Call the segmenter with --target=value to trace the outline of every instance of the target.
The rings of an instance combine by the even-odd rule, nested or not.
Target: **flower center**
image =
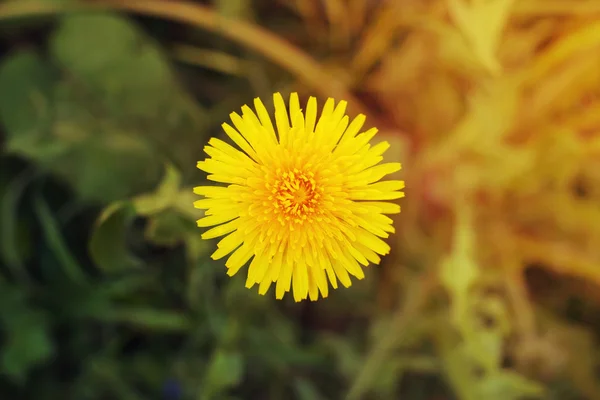
[[[284,171],[278,171],[277,177],[271,190],[273,194],[274,205],[276,212],[279,216],[278,220],[283,224],[285,220],[303,223],[310,216],[318,211],[318,204],[322,194],[322,189],[317,185],[312,172],[304,172],[295,168],[292,170]]]

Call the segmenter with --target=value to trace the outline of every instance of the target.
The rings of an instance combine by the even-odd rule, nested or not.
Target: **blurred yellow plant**
[[[448,2],[450,15],[480,61],[490,72],[497,74],[501,72],[501,67],[495,54],[511,9],[515,0],[472,0],[468,2],[467,0],[449,0]]]
[[[449,374],[459,364],[466,365],[461,351],[452,363],[445,353],[463,345],[481,356],[475,365],[492,366],[495,372],[485,379],[466,370],[464,376],[449,379],[460,398],[502,398],[503,389],[532,393],[540,389],[513,375],[500,372],[500,359],[517,357],[506,342],[534,343],[546,327],[539,317],[526,273],[535,265],[560,280],[570,276],[600,288],[600,208],[600,144],[600,7],[597,1],[537,0],[435,0],[361,1],[339,0],[340,7],[363,9],[362,25],[354,25],[354,48],[337,60],[352,75],[347,79],[385,123],[387,133],[401,135],[411,146],[406,173],[413,182],[396,244],[401,266],[419,259],[423,268],[435,270],[450,301],[446,330],[455,329],[462,338],[439,347]],[[500,302],[507,315],[493,319],[494,324],[509,325],[501,331],[480,326],[479,311],[473,304],[487,305]],[[598,384],[582,378],[573,381],[585,398],[599,398]],[[374,377],[377,373],[365,370],[376,365],[368,361],[351,392],[354,400],[368,386],[362,375]],[[557,375],[577,364],[574,358],[550,363]],[[378,291],[396,294],[400,282],[383,281]],[[478,392],[475,382],[488,380],[480,387],[497,385],[500,394]],[[478,350],[479,340],[488,341],[503,354]],[[332,35],[341,22],[325,17]],[[459,251],[465,239],[469,238],[469,251]],[[371,356],[382,353],[378,339]],[[539,352],[534,356],[544,360],[553,356]],[[403,332],[391,328],[389,336],[400,336]],[[327,0],[311,0],[313,7]],[[496,293],[492,302],[486,290]],[[398,264],[385,266],[397,271]]]

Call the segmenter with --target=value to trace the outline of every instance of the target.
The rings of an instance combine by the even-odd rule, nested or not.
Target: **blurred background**
[[[144,400],[325,399],[423,400],[600,399],[600,0],[125,0],[11,0],[0,4],[0,399]],[[214,241],[201,241],[191,187],[202,183],[206,175],[194,167],[209,136],[223,137],[220,126],[231,113],[260,96],[270,108],[274,92],[349,101],[349,114],[366,113],[368,127],[379,127],[378,139],[392,143],[387,159],[404,163],[397,177],[406,181],[406,196],[390,242],[393,250],[380,265],[367,268],[367,278],[314,303],[276,300],[244,288],[244,273],[228,279],[223,263],[209,259]]]

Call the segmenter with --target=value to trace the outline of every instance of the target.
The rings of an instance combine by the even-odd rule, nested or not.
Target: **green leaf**
[[[53,81],[51,72],[38,54],[31,50],[24,50],[9,56],[0,66],[0,119],[8,135],[8,151],[22,150],[27,151],[26,147],[19,143],[39,140],[41,131],[50,127],[51,116],[50,107],[50,97],[52,90]]]
[[[201,398],[213,398],[227,389],[235,386],[239,384],[243,377],[244,369],[243,357],[239,353],[222,349],[218,349],[213,355],[204,379],[203,393]]]
[[[157,44],[132,22],[122,15],[108,13],[70,15],[63,17],[50,42],[51,54],[61,67],[82,84],[88,94],[86,103],[105,112],[111,120],[133,128],[132,135],[144,138],[161,157],[154,156],[153,160],[160,159],[164,156],[190,169],[195,165],[197,150],[203,141],[202,135],[189,136],[189,132],[201,132],[206,130],[205,125],[209,119],[206,111],[199,107],[177,82],[166,57]]]
[[[312,382],[302,378],[297,378],[294,382],[294,387],[298,400],[323,400],[324,398],[323,396],[315,386]]]
[[[475,234],[473,226],[473,219],[472,212],[466,205],[462,205],[457,212],[457,220],[454,235],[454,241],[452,251],[442,262],[440,273],[440,277],[442,282],[452,297],[452,314],[454,321],[460,327],[464,326],[467,315],[469,304],[469,290],[479,277],[479,267],[475,260]]]
[[[505,371],[492,375],[480,382],[480,390],[481,398],[493,400],[519,400],[525,398],[543,398],[544,389],[541,385],[511,371]]]
[[[479,365],[487,371],[496,370],[501,361],[504,343],[503,336],[499,332],[492,330],[479,330],[469,335],[468,339],[464,342],[464,349],[466,354]]]
[[[140,263],[127,249],[126,242],[129,226],[133,219],[137,216],[151,217],[146,233],[146,239],[163,245],[172,245],[184,239],[190,228],[188,221],[175,212],[169,212],[170,207],[177,201],[181,179],[179,172],[175,167],[167,162],[163,179],[156,191],[138,196],[127,202],[116,202],[107,207],[97,221],[90,243],[90,252],[94,260],[100,268],[106,271],[117,271],[137,267]]]
[[[19,201],[29,183],[36,177],[36,171],[28,171],[22,173],[12,180],[8,182],[0,188],[0,259],[5,263],[14,276],[22,280],[27,280],[27,273],[22,260],[31,252],[29,248],[32,244],[29,231],[29,226],[19,219]],[[10,172],[10,166],[7,172]]]
[[[136,215],[135,207],[129,202],[119,202],[112,204],[105,209],[96,222],[89,244],[90,255],[99,268],[106,272],[115,272],[138,267],[142,263],[132,255],[127,247],[127,236],[130,224]]]
[[[174,209],[178,211],[181,214],[191,219],[195,222],[196,221],[204,216],[204,211],[194,208],[193,203],[200,198],[193,193],[193,188],[186,188],[179,192],[173,205]]]
[[[6,348],[2,355],[2,370],[16,381],[23,381],[28,370],[34,366],[48,359],[53,354],[53,346],[48,334],[44,323],[33,314],[24,314],[20,320],[13,326],[8,328],[10,333],[6,344]]]
[[[143,308],[130,308],[123,307],[105,313],[101,317],[104,321],[124,323],[150,330],[157,331],[176,332],[187,331],[190,327],[190,322],[188,317],[184,314],[172,311],[167,311]]]
[[[475,400],[480,399],[476,385],[477,379],[474,375],[476,366],[464,355],[464,351],[456,341],[452,331],[446,328],[445,332],[439,331],[437,334],[438,347],[444,367],[446,377],[458,399],[465,400]]]
[[[188,220],[184,218],[180,215],[172,211],[165,211],[154,217],[150,220],[147,228],[145,234],[146,239],[156,244],[167,246],[173,246],[185,240],[191,229],[197,229],[197,227]]]
[[[180,174],[174,166],[169,163],[167,163],[165,167],[165,172],[162,181],[156,191],[151,193],[138,196],[132,201],[137,213],[144,216],[150,216],[158,213],[173,205],[176,200],[181,180]]]
[[[90,14],[70,15],[62,18],[62,22],[52,38],[51,43],[52,53],[60,65],[64,66],[69,72],[85,80],[105,97],[114,112],[130,115],[143,115],[148,116],[159,111],[165,97],[164,90],[175,92],[175,86],[169,67],[160,51],[142,33],[138,28],[125,17],[109,14],[96,13]],[[116,107],[118,103],[126,108]]]
[[[116,123],[109,120],[104,122],[88,121],[80,115],[81,120],[71,120],[60,122],[64,124],[75,123],[73,127],[75,135],[82,135],[82,139],[66,138],[63,124],[56,131],[64,136],[56,139],[64,142],[73,140],[70,146],[69,154],[60,159],[52,168],[66,178],[76,189],[79,195],[85,200],[108,202],[118,201],[148,189],[158,181],[160,174],[160,164],[155,163],[156,153],[144,138],[140,137],[136,131],[122,130]],[[74,109],[77,114],[85,111]]]
[[[32,50],[25,50],[12,54],[0,66],[0,120],[5,128],[7,135],[7,152],[23,155],[44,162],[49,162],[62,155],[68,151],[68,145],[55,141],[50,133],[53,119],[53,102],[54,79],[52,71],[45,60]]]
[[[6,338],[0,360],[3,372],[16,382],[20,383],[24,381],[29,370],[50,358],[54,351],[52,343],[48,334],[48,328],[46,319],[43,314],[27,306],[24,293],[18,289],[7,286],[0,286],[0,319],[6,334]]]
[[[72,282],[82,283],[86,281],[86,277],[82,269],[68,248],[63,239],[61,232],[54,219],[49,208],[42,198],[38,196],[34,201],[34,207],[41,224],[43,233],[49,247],[52,251],[63,268],[65,273]]]

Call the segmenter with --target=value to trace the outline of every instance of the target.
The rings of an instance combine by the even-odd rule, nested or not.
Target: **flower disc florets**
[[[313,172],[304,170],[299,170],[295,168],[284,172],[280,168],[276,173],[276,177],[274,183],[266,182],[266,188],[270,190],[272,195],[267,198],[273,202],[273,214],[283,227],[287,224],[302,224],[306,221],[310,222],[319,215],[323,214],[320,204],[323,192],[323,188],[318,186]]]

